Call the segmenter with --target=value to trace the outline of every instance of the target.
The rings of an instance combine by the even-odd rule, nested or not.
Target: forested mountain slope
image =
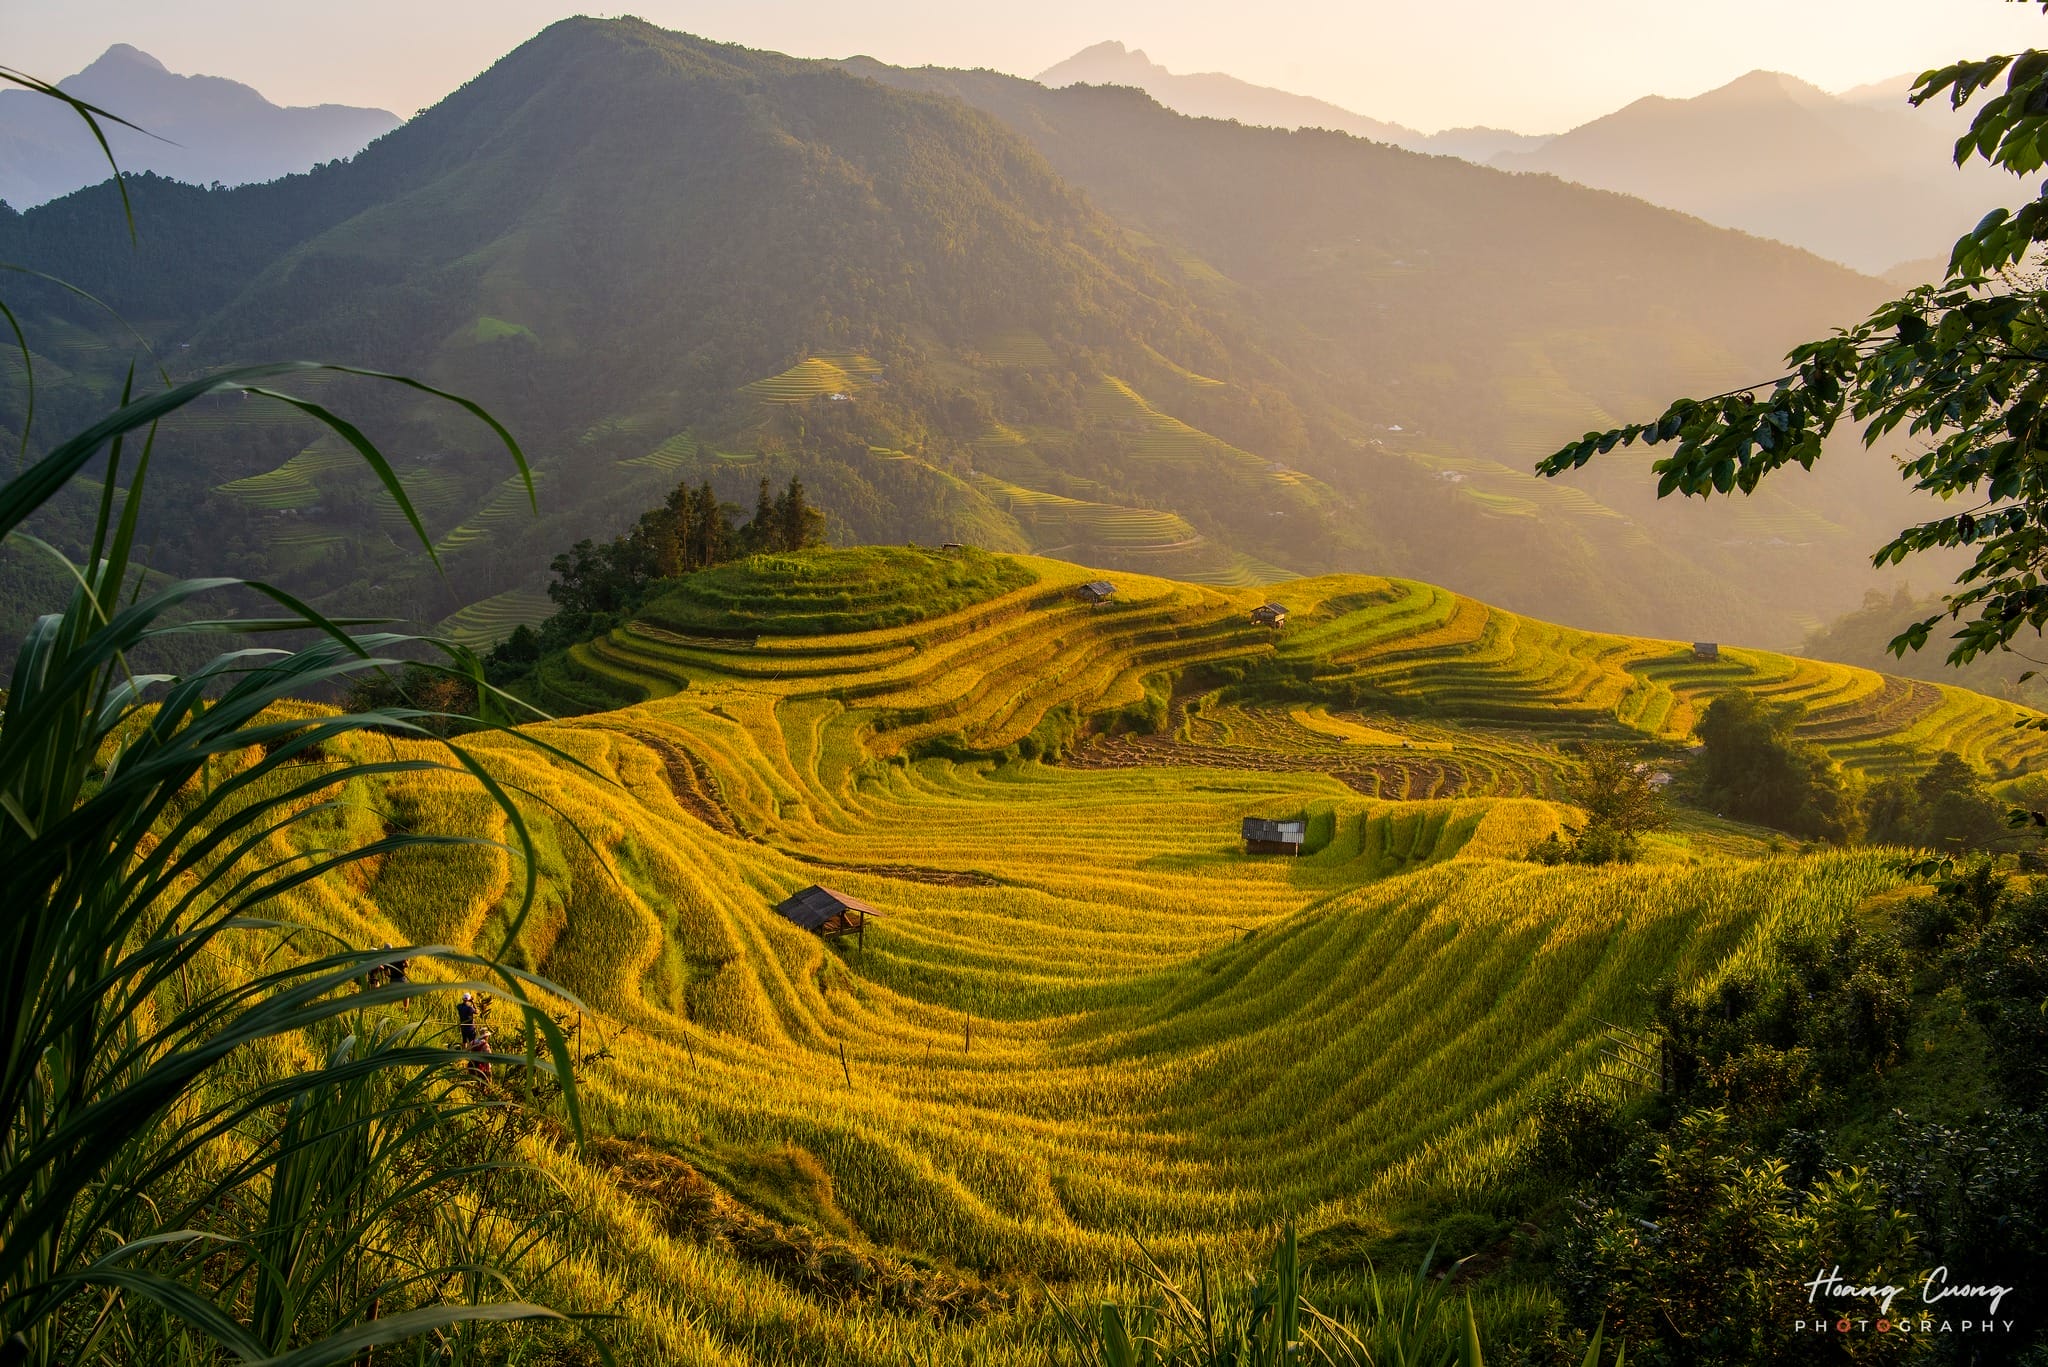
[[[1756,379],[1786,344],[1861,312],[1880,287],[1811,258],[1622,199],[1322,133],[1288,133],[1183,118],[1131,91],[1045,88],[1004,77],[795,61],[616,21],[561,22],[354,160],[263,186],[211,192],[145,176],[130,180],[142,238],[131,248],[106,186],[0,221],[0,253],[75,281],[121,311],[174,376],[206,365],[294,354],[407,371],[483,400],[518,432],[538,470],[539,519],[487,453],[486,433],[387,391],[340,381],[321,390],[392,444],[448,568],[442,578],[398,553],[403,525],[310,426],[265,424],[258,399],[203,411],[165,433],[168,516],[149,544],[166,570],[225,547],[244,569],[310,587],[325,605],[436,620],[508,592],[531,603],[549,557],[577,537],[614,531],[684,478],[747,502],[758,479],[801,473],[841,539],[963,541],[1228,584],[1344,568],[1412,573],[1575,624],[1779,643],[1862,593],[1856,558],[1899,518],[1871,481],[1817,482],[1710,515],[1656,508],[1628,462],[1580,484],[1539,484],[1525,473],[1535,453],[1679,388]],[[120,327],[53,292],[26,300],[39,348],[39,438],[82,420],[111,397],[128,343]],[[14,389],[0,425],[21,421]]]
[[[1056,91],[993,73],[855,65],[878,79],[954,93],[997,114],[1032,140],[1062,174],[1141,237],[1199,298],[1253,318],[1307,391],[1338,409],[1348,448],[1315,472],[1366,499],[1414,467],[1438,481],[1438,498],[1402,508],[1402,566],[1512,606],[1607,629],[1783,636],[1792,615],[1849,608],[1862,554],[1917,512],[1883,458],[1844,448],[1814,475],[1758,497],[1709,508],[1657,502],[1643,465],[1623,458],[1555,487],[1522,477],[1560,433],[1604,426],[1608,416],[1659,411],[1676,392],[1711,392],[1772,376],[1785,348],[1861,315],[1886,292],[1881,284],[1793,249],[1713,228],[1637,201],[1315,130],[1287,131],[1180,117],[1135,90],[1081,87]],[[1486,536],[1469,537],[1444,506],[1479,499],[1497,514]],[[1796,576],[1812,597],[1791,604],[1772,587]]]

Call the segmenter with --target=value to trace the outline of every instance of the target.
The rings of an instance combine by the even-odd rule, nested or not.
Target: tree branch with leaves
[[[1909,290],[1854,326],[1792,350],[1784,374],[1758,385],[1705,398],[1680,398],[1655,420],[1590,433],[1538,463],[1537,473],[1557,477],[1619,447],[1640,444],[1673,448],[1653,464],[1659,495],[1709,496],[1752,492],[1764,478],[1789,465],[1811,468],[1838,427],[1858,424],[1867,447],[1897,433],[1918,440],[1923,449],[1899,459],[1901,475],[1918,489],[1960,506],[1958,510],[1903,529],[1872,556],[1880,567],[1938,547],[1973,551],[1940,612],[1915,623],[1889,643],[1895,655],[1922,648],[1945,616],[1959,623],[1947,659],[1959,665],[2048,627],[2048,285],[2038,270],[2038,245],[2048,241],[2048,185],[2018,210],[1994,209],[1954,245],[1943,281]],[[1959,167],[1977,157],[2016,176],[2032,176],[2048,164],[2048,51],[1957,63],[1921,74],[1909,98],[1916,106],[1944,98],[1957,110],[1987,94],[1953,154]]]

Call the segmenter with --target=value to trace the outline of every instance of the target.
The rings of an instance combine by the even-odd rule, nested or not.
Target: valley
[[[1955,209],[1869,141],[1925,150],[1877,100],[1763,73],[1538,140],[1479,126],[1432,135],[1103,43],[1029,81],[986,67],[894,64],[931,43],[804,59],[620,19],[560,18],[403,122],[366,106],[272,105],[246,84],[171,72],[123,41],[83,73],[201,133],[210,100],[248,144],[207,184],[182,149],[99,184],[51,161],[27,210],[1,203],[0,668],[0,1367],[466,1367],[1840,1367],[2039,1367],[2048,1224],[2048,697],[2022,666],[2048,619],[2048,289],[2029,265],[2048,236],[2048,195],[1884,279],[1615,191],[1637,191],[1874,265]],[[1917,95],[1969,105],[1983,175],[2036,176],[2048,151],[2048,50],[1930,72]],[[1783,133],[1779,159],[1855,163],[1743,218],[1752,153],[1717,159],[1732,126]],[[356,78],[450,71],[505,15],[481,11]],[[121,117],[4,67],[7,100],[59,122]],[[1889,223],[1829,219],[1860,184],[1911,203]],[[1997,1315],[1944,1340],[1947,1273]],[[333,41],[372,37],[367,12],[331,12]],[[889,32],[889,7],[811,17]],[[28,164],[4,130],[0,178]]]
[[[1567,741],[1623,733],[1663,746],[1675,768],[1704,697],[1729,686],[1810,706],[1805,732],[1848,766],[1877,776],[1950,748],[2013,780],[2048,762],[2048,739],[2012,727],[2022,710],[1959,690],[1747,650],[1697,662],[1690,645],[1570,632],[1414,583],[1354,576],[1293,581],[1270,592],[1291,614],[1277,634],[1247,616],[1268,594],[1113,573],[1116,598],[1091,607],[1072,592],[1098,570],[973,552],[865,548],[746,560],[709,572],[558,665],[551,687],[640,691],[643,703],[532,729],[549,749],[481,736],[468,746],[517,791],[540,848],[540,902],[514,953],[578,995],[608,1055],[587,1070],[584,1104],[608,1140],[595,1159],[536,1152],[580,1197],[574,1278],[634,1305],[625,1337],[651,1360],[744,1361],[766,1338],[806,1362],[882,1362],[905,1345],[1035,1362],[985,1310],[948,1326],[849,1300],[828,1311],[768,1265],[665,1216],[639,1181],[680,1161],[778,1219],[880,1258],[921,1258],[1004,1298],[1040,1277],[1089,1283],[1119,1268],[1136,1238],[1163,1259],[1205,1248],[1248,1257],[1277,1220],[1390,1235],[1416,1201],[1497,1177],[1545,1089],[1599,1072],[1610,1023],[1639,1021],[1645,985],[1669,977],[1706,993],[1788,935],[1827,935],[1901,878],[1883,850],[1770,853],[1769,833],[1698,815],[1649,840],[1640,863],[1599,869],[1528,864],[1529,848],[1575,817],[1559,791]],[[518,860],[491,849],[393,857],[367,882],[321,890],[322,916],[370,937],[481,944],[518,895]],[[463,778],[394,781],[365,796],[369,813],[504,840],[503,814]],[[818,881],[879,911],[861,938],[822,942],[776,918],[774,903]],[[1246,856],[1236,834],[1246,815],[1302,815],[1310,838],[1301,858]],[[917,586],[964,554],[970,601],[923,607]]]

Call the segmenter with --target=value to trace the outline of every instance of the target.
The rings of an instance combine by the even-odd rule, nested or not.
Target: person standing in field
[[[461,995],[457,1010],[459,1024],[463,1043],[466,1049],[477,1041],[479,1032],[477,1025],[478,1010],[472,993],[465,991]]]

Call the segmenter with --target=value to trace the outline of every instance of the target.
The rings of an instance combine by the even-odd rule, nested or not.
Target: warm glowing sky
[[[1962,57],[2048,44],[2048,22],[2036,5],[1997,0],[1263,0],[755,0],[641,0],[634,12],[664,26],[803,56],[871,55],[892,63],[990,67],[1029,76],[1093,42],[1117,38],[1176,71],[1220,70],[1428,130],[1470,122],[1555,132],[1648,94],[1693,95],[1759,66],[1788,72],[1836,90]],[[234,76],[282,103],[339,102],[382,106],[406,115],[438,98],[575,5],[526,0],[0,0],[0,63],[52,78],[72,73],[116,40],[136,44],[178,71]]]

